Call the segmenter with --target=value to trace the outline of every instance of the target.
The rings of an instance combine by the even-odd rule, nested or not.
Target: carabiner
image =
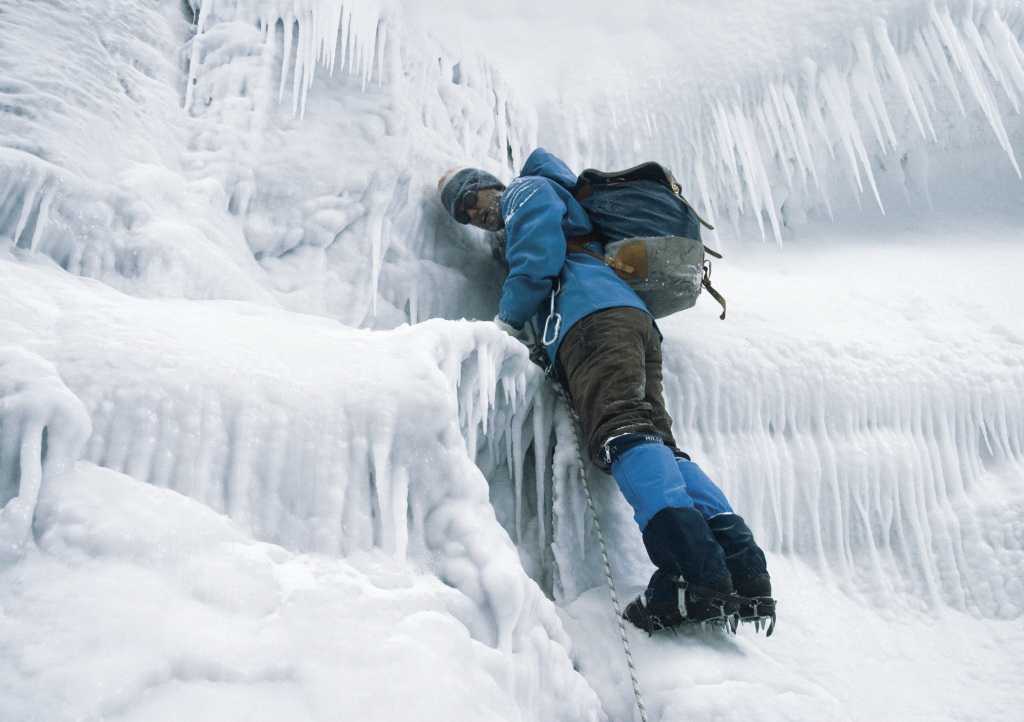
[[[545,322],[542,338],[542,343],[544,347],[547,347],[554,343],[558,338],[562,320],[561,314],[557,313],[548,316]],[[553,332],[549,340],[549,329],[552,318],[555,322]]]
[[[558,339],[562,320],[561,314],[556,312],[555,307],[555,300],[561,289],[560,279],[556,278],[551,292],[550,299],[549,313],[544,324],[541,341],[544,347],[548,347]],[[549,340],[549,331],[551,324],[553,318],[554,320],[554,326],[553,333]]]

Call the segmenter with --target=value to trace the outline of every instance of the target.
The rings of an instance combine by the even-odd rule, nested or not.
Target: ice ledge
[[[12,300],[3,324],[15,346],[33,350],[21,376],[41,377],[46,395],[55,393],[49,369],[59,369],[66,385],[58,401],[93,417],[92,431],[83,458],[153,485],[173,489],[231,517],[243,533],[296,551],[350,556],[374,549],[430,571],[461,594],[451,611],[477,641],[512,663],[505,684],[522,694],[523,713],[536,718],[601,719],[594,696],[568,660],[570,643],[552,604],[523,570],[515,547],[495,517],[486,480],[473,461],[477,443],[465,431],[479,427],[495,441],[495,408],[516,409],[536,378],[520,345],[488,323],[434,321],[385,333],[354,330],[328,320],[240,303],[150,300],[128,297],[30,258],[25,262],[0,259],[0,281]],[[39,444],[44,395],[28,399],[24,409]],[[75,426],[77,450],[88,435],[88,420]],[[560,698],[565,689],[575,690],[570,700]],[[30,521],[35,505],[20,516]],[[536,669],[546,669],[539,686]]]

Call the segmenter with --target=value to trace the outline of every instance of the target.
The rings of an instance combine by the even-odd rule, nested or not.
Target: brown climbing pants
[[[578,321],[567,334],[558,351],[559,369],[582,425],[586,445],[591,460],[601,468],[607,468],[601,451],[608,438],[627,433],[642,433],[658,436],[671,448],[676,449],[671,429],[672,420],[666,409],[663,392],[661,338],[650,315],[636,308],[618,307],[597,311]]]

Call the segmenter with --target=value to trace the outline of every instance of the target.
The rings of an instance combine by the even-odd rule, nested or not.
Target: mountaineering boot
[[[763,622],[768,624],[768,635],[774,630],[776,601],[772,598],[771,582],[764,553],[756,543],[749,527],[741,517],[732,512],[711,517],[707,522],[716,540],[724,550],[725,560],[731,574],[739,604],[739,620],[753,622],[758,629]]]
[[[738,598],[733,594],[727,578],[721,579],[716,587],[690,585],[679,576],[659,569],[654,572],[646,590],[626,606],[622,616],[635,626],[649,633],[678,626],[685,623],[711,623],[734,628],[733,619],[738,612]]]
[[[627,606],[624,615],[629,621],[648,632],[688,622],[720,622],[727,625],[738,612],[739,598],[734,595],[733,585],[723,552],[700,512],[692,507],[684,508],[675,507],[663,509],[653,516],[643,531],[643,541],[651,559],[657,568],[645,592]]]

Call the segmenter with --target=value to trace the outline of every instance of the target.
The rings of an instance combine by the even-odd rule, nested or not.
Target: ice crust
[[[705,63],[690,75],[622,87],[612,76],[551,100],[562,78],[532,86],[506,58],[522,35],[455,39],[437,18],[398,2],[205,0],[187,5],[136,1],[85,5],[21,2],[0,11],[0,652],[0,719],[389,718],[415,710],[418,719],[625,719],[634,714],[605,595],[597,540],[583,500],[572,421],[517,344],[486,323],[440,319],[492,317],[500,277],[484,240],[449,221],[435,200],[434,180],[447,167],[473,163],[507,179],[539,141],[575,165],[610,168],[658,157],[673,168],[695,202],[725,229],[712,239],[731,253],[715,276],[730,293],[731,323],[721,325],[706,307],[665,322],[666,385],[679,440],[726,490],[766,544],[793,630],[771,653],[755,642],[639,643],[656,718],[876,719],[888,709],[858,701],[876,681],[856,671],[877,646],[910,692],[896,700],[909,715],[972,718],[961,673],[1014,658],[1023,589],[1024,312],[1018,287],[1023,14],[1017,4],[884,2],[835,17],[837,44],[744,62]],[[627,506],[610,478],[587,467],[622,593],[636,591],[651,570]],[[971,675],[1002,711],[1021,702],[1004,674]],[[821,606],[863,621],[871,643],[829,621],[798,590],[810,584]],[[811,651],[821,636],[858,651],[832,661]],[[942,677],[949,695],[919,696],[923,669]],[[770,11],[828,16],[838,4],[823,1]],[[738,239],[748,233],[787,244],[778,255]],[[908,241],[904,229],[934,205],[936,220]],[[705,14],[710,21],[728,14],[688,5],[672,12]],[[896,626],[901,655],[884,647]]]

